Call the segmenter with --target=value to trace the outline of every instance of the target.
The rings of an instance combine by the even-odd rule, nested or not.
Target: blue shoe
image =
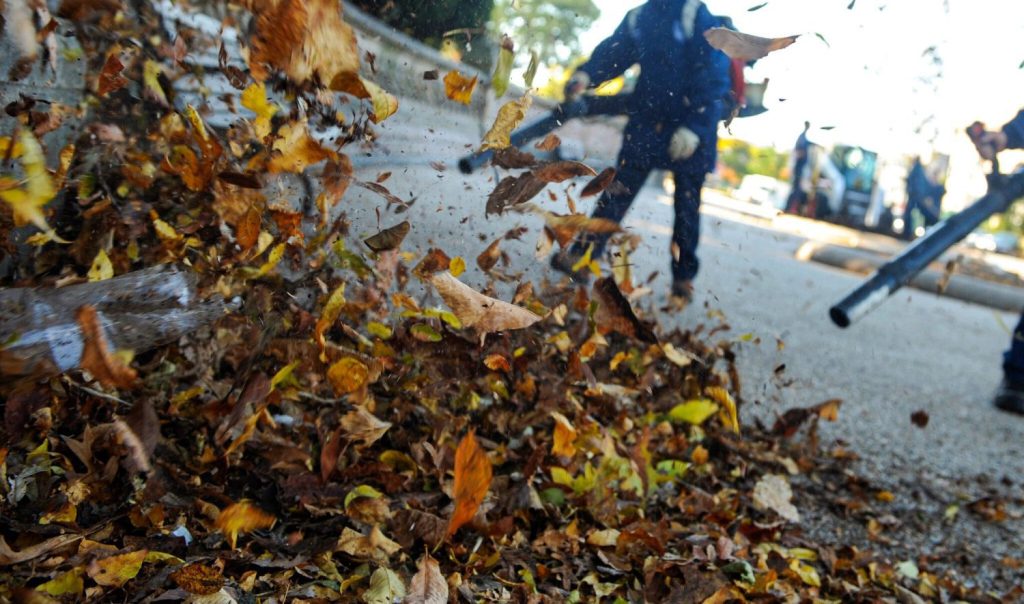
[[[1005,377],[997,390],[992,403],[998,408],[1004,411],[1024,415],[1024,382],[1013,380]]]

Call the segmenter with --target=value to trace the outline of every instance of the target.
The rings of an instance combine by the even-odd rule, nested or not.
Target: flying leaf
[[[815,36],[823,42],[827,47],[831,48],[831,46],[827,39],[826,39],[824,35],[819,32],[815,32]]]
[[[581,214],[574,214],[567,216],[563,216],[551,213],[544,213],[546,225],[553,235],[555,240],[563,247],[574,241],[579,233],[598,234],[613,234],[622,230],[619,224],[611,220],[600,218],[594,218]]]
[[[474,517],[490,486],[492,478],[492,469],[490,461],[476,439],[474,431],[471,429],[458,445],[455,456],[455,476],[453,492],[455,503],[455,508],[449,522],[446,535],[450,536]]]
[[[535,156],[529,153],[520,150],[515,147],[510,146],[503,149],[500,149],[495,152],[491,162],[493,166],[510,170],[512,169],[531,168],[537,166],[537,160]]]
[[[362,597],[365,604],[391,604],[402,599],[406,594],[404,584],[395,572],[386,568],[379,568],[370,576],[370,585]]]
[[[502,179],[494,190],[489,196],[486,205],[486,214],[502,214],[506,208],[520,205],[529,201],[544,189],[547,183],[539,179],[530,171],[517,176],[510,176]]]
[[[334,324],[340,315],[341,311],[346,303],[345,294],[346,283],[342,282],[332,291],[316,324],[314,330],[314,338],[318,345],[320,350],[320,356],[321,362],[326,362],[326,341],[325,334]]]
[[[440,570],[438,562],[426,553],[418,564],[418,571],[411,581],[408,593],[405,600],[405,604],[447,604],[449,595],[449,589],[446,581]]]
[[[716,27],[706,31],[704,35],[711,46],[722,51],[731,58],[746,62],[760,59],[777,50],[786,48],[795,42],[799,36],[796,35],[778,38],[766,38],[743,33],[721,27]]]
[[[606,333],[614,331],[647,343],[657,343],[657,337],[649,327],[640,322],[629,303],[612,278],[606,277],[596,281],[593,286],[593,291],[599,305],[594,317],[599,329]]]
[[[125,554],[112,556],[95,561],[87,567],[87,573],[98,585],[118,588],[137,576],[148,553],[147,549]]]
[[[447,97],[452,100],[467,105],[471,103],[472,96],[478,81],[477,77],[468,78],[457,71],[453,70],[448,73],[444,79],[445,92]]]
[[[120,58],[121,51],[119,47],[115,47],[108,54],[98,78],[97,93],[99,97],[104,97],[110,93],[125,87],[128,83],[128,79],[121,74],[125,67]]]
[[[534,147],[539,150],[549,152],[554,150],[561,145],[561,139],[556,135],[552,133],[547,135],[544,139],[535,144]]]
[[[82,333],[83,351],[79,366],[92,374],[96,379],[106,386],[125,389],[133,387],[138,374],[111,352],[95,307],[88,305],[83,305],[76,312],[76,318]]]
[[[464,326],[473,328],[482,334],[527,328],[543,318],[523,308],[481,294],[456,279],[448,272],[439,272],[430,277],[430,281],[452,311]]]
[[[510,146],[510,139],[512,131],[522,122],[532,102],[530,95],[526,94],[522,98],[505,103],[500,109],[492,126],[485,136],[480,151],[491,149],[503,149]]]
[[[441,250],[436,248],[431,248],[421,261],[414,267],[413,273],[423,279],[427,279],[432,275],[438,272],[448,270],[453,261]],[[462,264],[463,271],[465,263],[463,259]]]
[[[524,74],[524,82],[527,88],[532,88],[539,66],[540,59],[538,53],[535,51],[531,51],[531,57],[527,68]]]
[[[262,139],[269,135],[271,130],[271,119],[277,112],[279,108],[276,104],[268,102],[264,82],[253,82],[242,92],[241,101],[242,106],[252,111],[257,115],[253,125],[257,136]]]
[[[503,34],[500,46],[498,60],[491,81],[495,94],[496,99],[502,97],[508,89],[512,69],[514,61],[514,44],[512,39],[508,36]]]
[[[370,118],[375,123],[382,122],[398,111],[399,103],[398,98],[389,93],[376,84],[360,76],[354,72],[344,72],[338,74],[331,83],[331,89],[349,94],[358,98],[370,100],[373,109]]]
[[[567,160],[545,163],[533,171],[534,176],[546,183],[560,183],[572,178],[584,176],[594,176],[596,173],[593,169],[580,162]]]
[[[24,188],[17,188],[17,183],[12,179],[0,178],[0,196],[12,209],[16,226],[20,226],[31,223],[55,240],[64,243],[68,243],[59,238],[46,222],[42,208],[53,199],[57,192],[50,175],[45,166],[45,157],[40,145],[29,129],[24,128],[19,131],[15,150],[22,149],[21,162],[25,173]]]
[[[451,276],[457,277],[464,273],[466,269],[466,264],[465,260],[461,257],[456,257],[451,260],[448,271],[453,275]]]
[[[614,168],[609,167],[603,170],[586,185],[579,195],[582,197],[587,197],[601,193],[610,186],[615,179],[617,172]]]
[[[577,432],[568,419],[560,413],[556,412],[551,412],[551,416],[555,421],[552,448],[552,454],[558,456],[569,458],[574,457],[577,450],[574,444],[577,437]]]
[[[238,534],[259,529],[270,528],[276,523],[276,518],[244,500],[233,504],[222,510],[216,520],[215,525],[227,538],[231,548],[235,549]]]
[[[271,69],[281,71],[298,85],[314,80],[330,84],[339,73],[356,73],[359,69],[359,57],[356,39],[352,28],[342,20],[342,4],[331,0],[251,0],[245,3],[255,16],[250,40],[251,46],[248,60],[252,76],[259,81],[265,81]]]
[[[766,511],[770,510],[775,512],[781,517],[792,522],[800,522],[800,516],[798,510],[792,503],[792,491],[788,481],[783,475],[765,475],[756,483],[753,494],[753,501],[756,508]]]
[[[751,7],[746,10],[749,12],[754,12],[763,8],[767,6],[768,2],[765,2]]]
[[[296,121],[283,125],[278,131],[278,138],[274,141],[273,149],[276,153],[267,164],[268,171],[275,173],[283,172],[302,173],[309,167],[325,160],[336,159],[336,154],[322,146],[309,135],[307,126],[305,121]]]
[[[394,226],[387,228],[363,241],[369,248],[375,252],[383,252],[398,249],[410,231],[411,225],[407,220]]]
[[[493,242],[479,255],[476,260],[478,267],[485,272],[491,271],[501,258],[501,253],[500,244],[502,240],[500,237]]]

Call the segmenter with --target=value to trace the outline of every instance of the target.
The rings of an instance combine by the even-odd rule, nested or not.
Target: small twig
[[[325,404],[337,405],[340,404],[347,405],[349,404],[346,398],[330,399],[319,396],[308,392],[300,391],[297,395],[302,398]]]
[[[115,396],[103,392],[83,385],[68,379],[67,382],[73,386],[88,394],[101,398],[122,404],[126,406],[131,406],[131,403]]]

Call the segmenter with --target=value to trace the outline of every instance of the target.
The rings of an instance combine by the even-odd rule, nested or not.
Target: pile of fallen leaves
[[[467,262],[435,250],[403,250],[409,224],[401,222],[362,242],[352,238],[337,205],[350,185],[375,191],[393,212],[408,206],[379,183],[358,181],[342,149],[373,138],[373,124],[397,110],[395,99],[362,76],[355,40],[334,1],[250,0],[252,32],[244,60],[185,28],[169,39],[157,14],[126,15],[116,3],[66,2],[77,23],[46,25],[38,34],[75,33],[92,68],[87,119],[30,98],[11,110],[2,147],[13,177],[0,181],[0,228],[5,242],[35,224],[28,243],[4,249],[19,260],[7,286],[110,285],[111,297],[74,310],[82,347],[80,368],[57,375],[58,360],[5,368],[0,465],[0,600],[5,601],[385,602],[526,601],[723,602],[733,600],[862,600],[978,597],[944,575],[890,564],[853,547],[828,547],[805,539],[788,477],[810,471],[820,461],[814,447],[787,440],[821,418],[834,419],[838,402],[791,411],[770,431],[741,423],[741,387],[725,326],[667,334],[635,311],[627,260],[592,286],[563,290],[522,283],[510,303],[471,289],[458,279]],[[158,323],[160,306],[139,311],[121,278],[164,262],[196,276],[202,298],[229,301],[220,316],[164,346],[122,350],[100,317],[122,302],[121,314]],[[596,174],[581,163],[543,163],[504,148],[529,99],[513,101],[488,139],[501,166],[524,171],[500,182],[487,210],[526,205],[548,183],[593,176],[588,195],[613,185],[614,173]],[[175,82],[205,74],[188,57],[211,50],[238,104],[250,111],[223,131],[205,123],[212,109],[180,102]],[[87,122],[82,138],[63,148],[53,172],[44,164],[46,110]],[[570,215],[547,213],[542,242],[566,245],[582,232],[612,232],[616,226],[589,220],[570,207]],[[414,280],[439,294],[446,307],[432,307],[408,294]],[[476,261],[491,272],[501,254],[496,241]],[[473,94],[450,73],[451,94]],[[329,128],[335,133],[329,144],[310,133]],[[601,272],[589,256],[578,267]],[[1,346],[17,351],[17,336]]]

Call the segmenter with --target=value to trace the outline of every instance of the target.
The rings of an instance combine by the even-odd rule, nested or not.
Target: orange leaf
[[[451,536],[463,525],[470,521],[475,515],[489,488],[492,478],[492,469],[490,461],[476,439],[474,431],[470,430],[468,434],[461,440],[456,450],[454,491],[455,509],[450,519],[446,536]]]
[[[576,450],[574,443],[577,437],[577,432],[568,419],[560,413],[552,411],[551,415],[555,421],[552,454],[563,457],[571,458],[575,456]]]
[[[76,318],[82,331],[83,349],[80,366],[91,374],[105,386],[120,388],[131,388],[137,377],[135,370],[122,363],[110,350],[95,308],[89,305],[83,305],[76,313]]]
[[[366,386],[369,381],[369,370],[363,363],[354,358],[346,357],[333,364],[328,370],[327,376],[332,385],[337,396],[342,396],[351,394]]]
[[[478,77],[468,78],[457,71],[453,70],[446,75],[444,79],[445,91],[447,97],[452,100],[468,105],[471,103],[472,96],[478,81]]]
[[[115,48],[107,57],[98,79],[97,94],[101,97],[122,88],[128,84],[128,80],[121,74],[125,67],[119,57],[119,49]]]
[[[484,361],[485,366],[494,371],[500,371],[506,373],[511,372],[511,366],[507,357],[501,354],[491,354]]]
[[[197,563],[193,563],[179,569],[170,575],[171,579],[182,589],[192,594],[199,595],[211,595],[218,592],[223,587],[225,580],[220,571],[214,568]]]
[[[262,219],[261,214],[256,208],[250,208],[242,217],[236,228],[236,238],[240,247],[244,251],[248,251],[257,243]]]
[[[215,523],[217,529],[225,534],[232,549],[236,547],[237,536],[239,532],[246,532],[259,529],[272,527],[276,521],[276,517],[244,501],[233,504],[222,510]]]

